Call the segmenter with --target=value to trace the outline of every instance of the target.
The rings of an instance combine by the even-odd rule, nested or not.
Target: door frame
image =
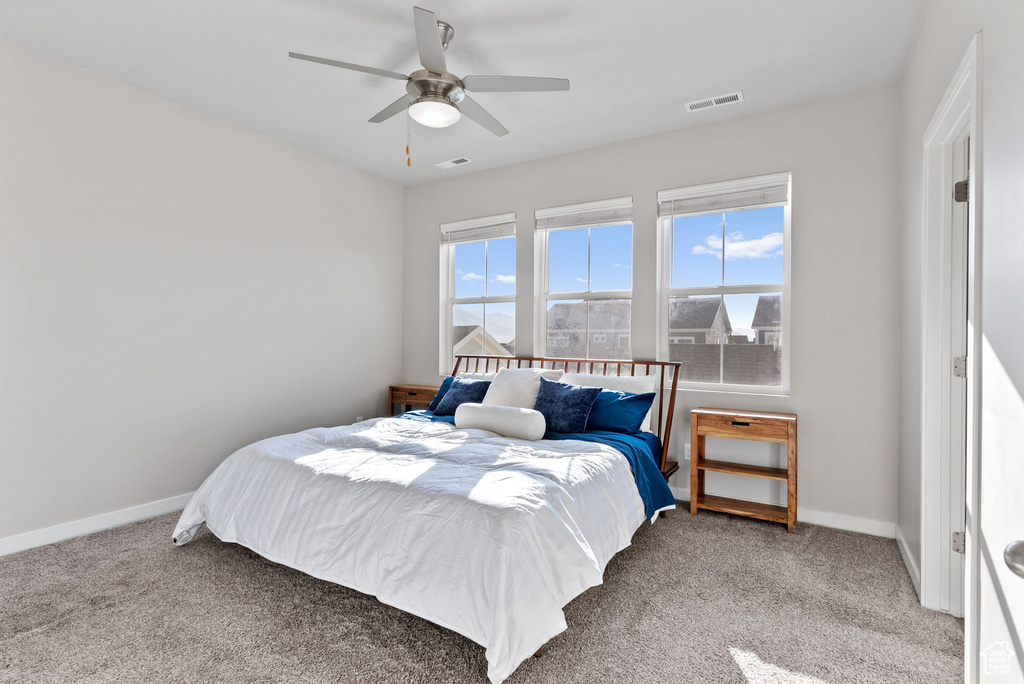
[[[920,598],[925,607],[959,614],[961,587],[963,592],[968,681],[973,681],[974,661],[977,618],[977,553],[973,543],[977,529],[977,518],[971,514],[978,499],[978,484],[980,397],[980,277],[981,189],[982,184],[980,118],[980,34],[975,35],[924,136],[924,304],[922,332],[925,340],[922,362],[923,400],[921,492],[921,539]],[[953,389],[952,358],[948,357],[951,337],[952,297],[950,286],[951,250],[954,237],[951,192],[954,179],[954,144],[965,131],[970,138],[969,164],[971,171],[967,217],[966,270],[967,290],[962,313],[967,326],[966,464],[961,497],[948,485],[962,466],[958,446],[952,444],[949,426],[942,418],[948,414]],[[962,582],[954,565],[961,562],[951,549],[950,525],[956,511],[965,511],[966,550]]]

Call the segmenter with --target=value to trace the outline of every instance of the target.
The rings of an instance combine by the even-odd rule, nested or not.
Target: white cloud
[[[510,284],[514,284],[516,281],[516,275],[502,275],[498,274],[496,277],[497,282],[501,283]]]
[[[747,258],[768,258],[782,254],[784,237],[782,232],[768,233],[759,238],[745,239],[742,232],[736,231],[725,236],[726,260],[731,260]],[[723,243],[722,237],[717,235],[709,235],[705,241],[706,245],[698,245],[693,247],[692,254],[697,255],[706,254],[721,258]]]
[[[574,279],[578,282],[585,283],[586,283],[589,281],[585,278],[578,277]]]
[[[477,281],[483,281],[485,276],[470,272],[462,275],[461,280],[470,282]]]

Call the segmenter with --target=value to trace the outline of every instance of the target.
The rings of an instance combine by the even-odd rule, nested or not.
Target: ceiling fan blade
[[[474,92],[531,92],[554,91],[568,91],[570,87],[569,80],[560,78],[530,77],[479,75],[471,75],[461,79],[466,90]]]
[[[394,102],[368,120],[369,122],[376,123],[382,122],[407,109],[409,105],[416,99],[407,94]]]
[[[438,24],[434,13],[418,7],[414,7],[414,21],[417,45],[420,61],[423,67],[429,71],[440,75],[447,73],[446,61]]]
[[[408,76],[392,71],[329,59],[297,53],[289,52],[289,57],[293,58],[327,65],[366,73],[405,81],[409,80]]]
[[[476,102],[467,96],[462,99],[458,105],[462,113],[483,127],[497,136],[501,137],[509,133],[509,131]]]

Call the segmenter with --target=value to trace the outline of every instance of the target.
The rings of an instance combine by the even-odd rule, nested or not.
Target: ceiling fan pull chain
[[[407,157],[407,167],[411,167],[411,157],[410,153],[411,139],[411,122],[409,118],[410,117],[406,117],[407,121],[407,144],[405,150]]]

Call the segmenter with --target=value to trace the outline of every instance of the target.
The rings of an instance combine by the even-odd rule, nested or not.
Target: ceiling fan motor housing
[[[407,83],[407,92],[416,99],[425,95],[435,95],[446,99],[456,104],[463,100],[465,96],[465,91],[461,80],[450,74],[438,75],[426,70],[418,70],[411,74]]]

